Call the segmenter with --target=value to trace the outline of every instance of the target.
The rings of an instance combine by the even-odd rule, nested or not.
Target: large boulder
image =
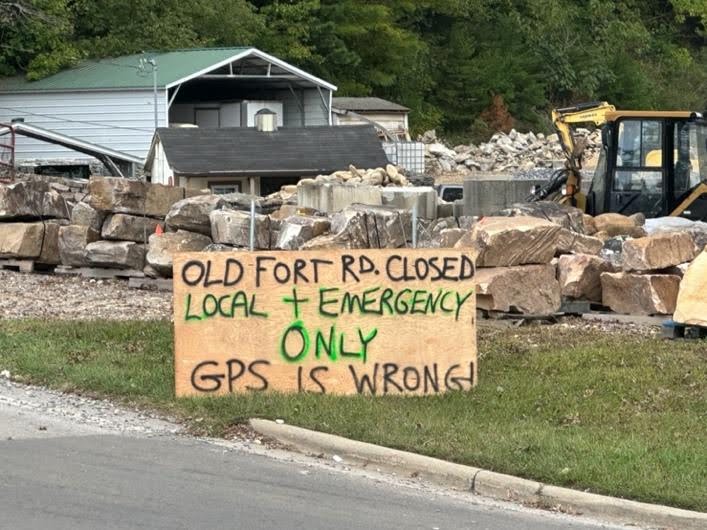
[[[43,218],[69,219],[71,215],[71,210],[67,202],[61,194],[55,190],[51,189],[44,194],[42,205]]]
[[[584,223],[584,213],[579,209],[574,207],[561,205],[555,202],[547,201],[539,201],[531,203],[516,203],[498,213],[499,216],[511,216],[509,217],[523,216],[534,217],[547,220],[564,228],[580,234],[586,234]]]
[[[89,181],[89,197],[88,201],[91,206],[99,211],[143,215],[154,217],[164,217],[168,212],[171,205],[185,197],[185,188],[146,183],[141,181],[117,177],[92,177]]]
[[[512,312],[536,315],[548,315],[557,312],[561,305],[560,286],[556,278],[555,266],[551,264],[476,269],[475,279],[477,286],[477,308],[491,311]]]
[[[27,259],[34,259],[39,257],[42,250],[42,245],[44,233],[44,226],[42,222],[24,223],[19,222],[17,223],[0,223],[0,257],[5,257]]]
[[[212,239],[205,235],[197,233],[180,230],[176,232],[160,234],[152,234],[149,238],[149,245],[146,257],[147,265],[163,276],[172,277],[173,258],[176,253],[187,252],[197,252],[205,250],[208,246],[212,244]]]
[[[624,235],[634,237],[644,237],[646,233],[642,226],[644,219],[638,216],[626,216],[616,213],[607,213],[594,216],[594,222],[597,233],[605,233],[610,237]]]
[[[561,227],[549,221],[531,217],[519,216],[517,217],[485,217],[475,224],[469,234],[462,237],[456,244],[454,248],[471,248],[476,255],[476,267],[501,267],[528,264],[547,264],[553,259],[557,248]]]
[[[61,264],[68,266],[79,267],[90,265],[86,256],[86,249],[87,245],[98,240],[101,234],[92,227],[83,225],[60,226],[58,238],[58,244]]]
[[[357,210],[350,208],[344,210],[336,213],[331,216],[331,233],[336,235],[338,243],[345,245],[344,247],[334,247],[341,248],[357,249],[370,248],[368,236],[368,225],[365,211]]]
[[[707,327],[707,250],[705,250],[690,264],[681,282],[678,295],[675,312],[673,319],[677,322],[685,324]]]
[[[65,221],[57,221],[53,220],[44,222],[44,232],[41,251],[39,257],[37,258],[37,262],[50,265],[59,265],[61,262],[59,247],[59,233],[62,226],[60,223]]]
[[[298,249],[308,241],[327,232],[330,226],[330,221],[326,218],[295,215],[285,219],[281,223],[277,240],[275,246],[277,249],[288,250],[294,250]]]
[[[25,220],[38,219],[43,217],[44,201],[44,197],[48,187],[46,183],[34,180],[35,181],[22,181],[7,185],[0,185],[0,221],[15,220]]]
[[[186,194],[184,188],[159,184],[152,184],[146,183],[144,215],[161,218],[165,217],[173,204],[185,198]]]
[[[694,221],[679,217],[661,217],[646,220],[645,227],[648,235],[669,232],[686,232],[690,234],[694,240],[696,253],[698,254],[707,247],[707,223],[700,221]]]
[[[675,232],[673,233],[661,233],[637,239],[628,240],[624,242],[622,251],[623,265],[625,270],[643,271],[660,270],[693,260],[695,256],[695,247],[693,237],[688,232]]]
[[[73,208],[71,215],[71,224],[89,227],[96,231],[100,232],[102,228],[105,217],[105,213],[99,211],[94,208],[85,202],[78,202]]]
[[[579,254],[575,255],[563,255],[558,258],[558,277],[562,296],[572,299],[584,300],[601,303],[602,299],[601,274],[605,272],[613,272],[614,268],[610,263],[594,255]]]
[[[433,239],[433,240],[439,248],[453,248],[456,244],[468,231],[461,228],[447,228],[441,230]]]
[[[561,228],[558,240],[557,251],[560,254],[587,254],[598,255],[604,246],[604,242],[598,238],[574,232],[565,228]]]
[[[212,238],[215,243],[221,243],[241,247],[249,247],[250,243],[250,227],[251,217],[249,213],[243,211],[229,210],[214,210],[209,215]],[[254,235],[254,249],[270,249],[270,221],[267,215],[255,214]]]
[[[406,233],[411,232],[410,219],[404,219],[404,213],[395,208],[384,206],[378,206],[358,205],[352,205],[351,209],[365,213],[366,227],[368,235],[368,241],[371,248],[399,248],[406,246]],[[408,226],[407,232],[406,225]]]
[[[134,242],[126,241],[97,241],[86,245],[86,256],[88,263],[95,266],[112,268],[142,270],[145,264],[145,246]]]
[[[193,232],[197,232],[206,235],[211,235],[211,224],[209,216],[212,211],[222,208],[226,202],[220,196],[211,194],[212,195],[201,195],[184,199],[173,204],[167,214],[166,219],[167,227],[173,230],[185,230]]]
[[[151,234],[155,233],[157,226],[161,225],[160,221],[153,218],[148,217],[123,214],[111,214],[105,220],[102,227],[101,234],[102,239],[108,240],[131,241],[143,243],[147,242]]]
[[[640,274],[624,272],[612,273],[607,272],[601,274],[602,293],[602,303],[617,313],[639,315],[672,314],[675,309],[680,281],[680,277],[675,275],[661,274]]]

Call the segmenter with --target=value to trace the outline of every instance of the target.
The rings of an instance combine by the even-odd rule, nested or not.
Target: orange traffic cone
[[[158,236],[163,234],[164,232],[164,231],[161,224],[157,224],[156,228],[155,229],[155,234],[158,235]]]

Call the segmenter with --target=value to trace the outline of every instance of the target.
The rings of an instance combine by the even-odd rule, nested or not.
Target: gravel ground
[[[0,271],[0,318],[12,319],[25,318],[90,320],[95,319],[132,320],[151,320],[172,318],[172,296],[170,292],[147,291],[128,288],[127,281],[99,280],[85,279],[73,276],[29,274],[6,271]]]
[[[37,436],[47,436],[100,433],[105,434],[123,434],[137,436],[151,436],[174,435],[183,433],[183,427],[142,411],[129,409],[104,400],[94,399],[21,384],[8,379],[10,374],[3,370],[0,374],[0,415],[7,421],[16,421],[23,431],[35,430]],[[27,432],[22,432],[23,438]]]

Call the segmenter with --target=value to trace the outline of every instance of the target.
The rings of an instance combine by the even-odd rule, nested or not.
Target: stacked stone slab
[[[561,304],[560,287],[556,277],[556,267],[552,262],[556,252],[561,229],[559,225],[546,220],[528,216],[502,217],[485,217],[478,222],[455,243],[454,248],[467,249],[476,260],[477,306],[481,310],[538,315],[549,315],[558,311]]]
[[[645,315],[662,314],[672,314],[675,310],[681,279],[680,274],[675,274],[672,268],[691,261],[695,258],[695,246],[693,237],[688,232],[673,232],[654,235],[625,241],[622,249],[623,270],[619,272],[607,272],[601,274],[603,304],[618,313]]]
[[[10,184],[0,185],[0,259],[26,260],[47,265],[56,265],[60,263],[58,247],[60,225],[67,224],[71,211],[70,205],[60,193],[46,182],[39,180],[21,180]]]
[[[62,264],[71,267],[94,267],[140,271],[150,264],[146,262],[152,234],[166,229],[164,220],[173,204],[184,199],[189,192],[183,188],[152,184],[137,180],[111,177],[93,177],[89,180],[87,196],[74,207],[71,217],[71,224],[60,229],[58,240]],[[162,267],[164,260],[163,256],[156,265]]]

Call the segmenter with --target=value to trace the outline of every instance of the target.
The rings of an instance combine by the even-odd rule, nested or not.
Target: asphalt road
[[[90,423],[76,424],[73,418],[56,418],[23,399],[0,399],[0,529],[125,529],[129,528],[170,529],[253,529],[257,528],[356,529],[509,529],[518,530],[595,529],[601,526],[578,519],[486,501],[468,494],[452,493],[393,477],[378,476],[338,464],[260,448],[260,454],[237,444],[218,443],[170,434],[163,429],[150,434],[118,433]]]

